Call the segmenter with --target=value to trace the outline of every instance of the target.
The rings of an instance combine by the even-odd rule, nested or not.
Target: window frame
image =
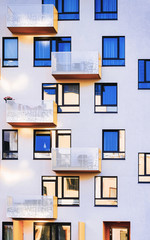
[[[79,7],[79,11],[77,12],[66,12],[62,11],[61,13],[58,12],[58,21],[79,21],[80,19],[80,0],[78,0]],[[60,19],[59,16],[62,14],[67,14],[65,15],[70,14],[78,14],[79,15],[79,19]],[[56,6],[54,5],[56,8],[57,10],[58,8],[58,0],[54,0],[56,1]],[[62,0],[62,8],[64,11],[64,0]],[[42,0],[42,4],[44,4],[44,0]]]
[[[56,89],[56,97],[57,109],[57,113],[60,114],[76,114],[80,113],[80,83],[42,83],[42,100],[44,100],[44,84],[49,84],[56,85],[56,87],[47,87],[47,89]],[[71,105],[64,104],[64,85],[78,85],[79,91],[78,96],[79,94],[78,99],[79,103],[78,105],[76,104],[69,104]],[[59,111],[60,106],[61,107],[79,107],[79,111],[75,112],[77,111],[62,111],[64,112]],[[61,85],[62,87],[62,105],[58,105],[58,100],[59,96],[58,91],[58,85]]]
[[[118,207],[118,177],[116,176],[95,176],[94,179],[94,207]],[[103,197],[103,179],[106,178],[115,178],[116,180],[116,198],[112,198],[112,197],[109,198]],[[115,200],[117,201],[117,205],[97,205],[96,202],[97,199],[100,200]],[[101,190],[101,198],[97,198],[96,197],[96,178],[101,178],[101,187],[100,192]]]
[[[19,65],[18,63],[16,66],[8,66],[4,65],[4,61],[14,61],[12,60],[17,61],[18,61],[19,64],[19,62],[19,49],[18,44],[19,46],[18,41],[18,37],[3,37],[2,40],[2,50],[3,48],[2,53],[2,67],[7,68],[14,68],[19,67]],[[17,58],[5,58],[5,39],[17,39]]]
[[[13,226],[13,222],[8,222],[2,221],[2,240],[6,240],[4,238],[4,229],[5,225],[8,225]]]
[[[3,154],[5,153],[4,150],[4,132],[11,132],[9,131],[14,132],[14,130],[17,134],[17,151],[10,151],[7,153],[17,153],[18,155],[18,129],[2,129],[2,160],[18,160],[18,156],[17,158],[4,158]]]
[[[35,237],[35,226],[38,225],[43,226],[47,226],[51,227],[53,225],[57,227],[57,231],[58,230],[58,226],[64,225],[69,226],[70,226],[70,239],[68,240],[71,240],[71,222],[33,222],[33,239],[36,240]],[[58,234],[56,235],[58,236]],[[58,237],[56,238],[58,239]]]
[[[119,58],[120,48],[119,38],[124,37],[124,48],[125,46],[125,36],[102,36],[102,67],[124,67],[126,66],[124,62],[124,65],[115,65],[117,64],[113,65],[105,65],[103,64],[103,60],[124,60],[125,62],[125,51],[124,54],[124,58]],[[117,58],[104,58],[104,39],[106,38],[116,38],[117,40]]]
[[[150,85],[150,81],[146,81],[146,62],[150,62],[150,59],[138,59],[138,90],[150,90],[150,86],[149,88],[140,88],[139,85],[141,83],[145,84],[143,83],[149,83]],[[139,71],[139,63],[140,61],[144,61],[144,82],[139,82],[139,74],[140,76]]]
[[[119,151],[120,143],[120,133],[119,133],[120,131],[124,131],[125,134],[125,129],[102,129],[102,160],[125,160],[126,156],[126,154],[124,158],[104,158],[104,153],[124,153],[124,155],[126,151]],[[118,151],[111,151],[113,152],[108,151],[104,151],[104,132],[118,132],[118,147]],[[126,142],[124,138],[124,143],[125,143],[124,147],[126,148]]]
[[[61,36],[57,37],[34,37],[34,41],[33,54],[33,67],[53,67],[51,66],[52,64],[51,62],[51,65],[49,66],[44,66],[46,65],[41,66],[37,66],[35,65],[35,61],[38,61],[47,60],[51,61],[51,53],[53,52],[52,49],[52,41],[55,40],[56,42],[56,52],[60,52],[58,50],[58,43],[60,43],[61,38],[70,38],[70,41],[64,41],[62,42],[69,43],[70,43],[70,53],[72,48],[71,45],[71,36]],[[39,40],[44,41],[49,41],[50,43],[50,58],[35,58],[36,53],[35,42],[37,41],[41,41]]]
[[[94,86],[94,113],[108,113],[106,114],[111,113],[118,113],[118,84],[116,83],[95,83]],[[103,102],[102,103],[101,105],[96,105],[96,85],[101,85],[101,87],[106,86],[116,86],[116,105],[112,104],[114,105],[103,105]],[[104,107],[102,106],[106,107],[104,106],[108,107],[106,106],[111,107],[117,107],[117,111],[116,112],[110,111],[96,111],[96,107]],[[101,92],[101,96],[102,102],[103,100],[103,92]]]
[[[42,176],[41,179],[41,195],[45,194],[44,193],[43,190],[43,186],[44,182],[55,182],[55,191],[57,199],[57,202],[58,202],[59,199],[61,200],[65,199],[67,200],[71,199],[75,200],[79,200],[79,204],[60,204],[58,203],[57,204],[58,207],[79,207],[80,205],[80,177],[78,176],[65,176],[67,175],[62,176],[58,176],[46,175],[47,176]],[[64,197],[64,179],[67,178],[78,178],[78,188],[79,186],[78,194],[78,198],[70,197]],[[61,190],[62,196],[61,198],[58,197],[59,194],[58,193],[59,186],[58,185],[58,178],[61,178],[62,180]],[[46,177],[56,177],[56,179],[54,180],[44,180],[42,179]]]
[[[147,168],[146,159],[147,161],[146,156],[149,155],[150,155],[150,152],[140,152],[139,151],[138,156],[138,183],[142,184],[140,183],[144,184],[142,183],[146,184],[144,183],[149,184],[150,184],[150,181],[140,181],[139,177],[140,178],[141,177],[150,177],[150,174],[147,174],[146,172]],[[141,155],[139,154],[144,154],[144,175],[139,174],[139,167],[140,163],[139,165],[140,160],[139,156]]]
[[[100,12],[96,12],[96,1],[98,0],[94,0],[94,20],[99,21],[99,20],[102,21],[114,21],[118,20],[118,5],[118,0],[114,0],[116,1],[116,8],[117,10],[115,11],[103,11],[103,1],[105,0],[99,0],[100,2],[101,7],[102,11]],[[99,14],[103,14],[104,13],[109,14],[110,13],[111,14],[116,13],[117,14],[117,18],[113,18],[109,19],[108,18],[104,19],[100,19],[96,18],[96,14],[98,13]]]

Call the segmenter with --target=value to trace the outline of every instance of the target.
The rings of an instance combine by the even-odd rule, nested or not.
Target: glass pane
[[[103,96],[103,100],[102,98],[103,104],[104,105],[117,105],[117,87],[115,86],[102,86]]]
[[[96,12],[101,12],[101,0],[96,0],[95,3],[95,8]]]
[[[104,38],[104,43],[103,41],[104,45],[103,47],[104,55],[103,57],[106,58],[117,58],[118,56],[118,39],[116,38]]]
[[[58,240],[70,240],[70,226],[69,226],[61,225],[63,226],[58,226]]]
[[[68,52],[66,51],[71,51],[71,43],[63,42],[59,42],[58,45],[58,51],[61,52],[66,52],[64,51]]]
[[[104,134],[104,151],[112,152],[115,151],[119,151],[118,141],[119,137],[119,135],[118,131],[111,132],[107,131],[105,131]]]
[[[123,37],[119,37],[119,58],[125,58],[125,38]]]
[[[45,59],[50,59],[50,41],[48,41],[36,40],[35,43],[35,58],[38,59],[38,58]]]
[[[150,174],[150,155],[148,154],[146,154],[146,174]]]
[[[124,228],[112,228],[112,240],[128,240],[128,229]]]
[[[4,239],[2,240],[13,240],[13,225],[9,225],[5,224],[4,227],[4,234],[3,232],[4,236]]]
[[[144,60],[139,60],[138,63],[138,67],[139,69],[138,68],[139,72],[139,82],[144,82]]]
[[[102,178],[103,182],[103,198],[115,198],[117,197],[117,193],[116,188],[117,187],[116,182],[116,178]]]
[[[139,175],[144,175],[144,154],[139,154]]]
[[[79,0],[64,0],[64,12],[78,12],[79,10]]]
[[[70,197],[74,198],[78,198],[79,185],[78,182],[79,179],[77,178],[65,177],[64,180],[64,197],[68,198],[66,197],[72,198]]]
[[[4,140],[3,144],[4,144],[3,146],[4,152],[15,151],[17,151],[17,147],[18,137],[17,131],[4,131]]]
[[[35,140],[35,151],[40,151],[42,152],[46,151],[50,151],[51,142],[51,138],[50,133],[48,134],[44,134],[36,133]]]
[[[64,105],[78,105],[79,103],[79,85],[69,85],[65,84],[64,87]]]
[[[35,228],[35,240],[50,240],[50,226],[36,225]]]
[[[13,39],[4,39],[4,58],[7,59],[17,59],[18,57],[18,53],[17,49],[18,43],[18,39],[15,39],[11,38]]]
[[[146,81],[150,81],[150,61],[146,61]]]
[[[71,143],[70,145],[71,141],[71,136],[69,135],[58,135],[58,147],[61,148],[70,148],[71,147]]]
[[[103,10],[104,12],[108,12],[111,11],[109,12],[117,11],[117,4],[116,0],[103,0]]]
[[[50,196],[56,196],[56,182],[51,181],[49,182],[44,182],[43,185],[43,195],[44,195],[47,196],[45,195]]]
[[[56,89],[50,89],[47,88],[43,89],[43,99],[46,100],[52,100],[56,102]]]

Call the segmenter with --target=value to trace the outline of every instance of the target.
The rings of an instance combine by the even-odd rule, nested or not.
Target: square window
[[[95,86],[95,112],[104,113],[116,113],[117,111],[117,84],[102,84],[96,83]]]
[[[42,195],[55,196],[59,197],[58,198],[58,206],[79,206],[79,177],[73,176],[69,177],[62,176],[64,177],[58,176],[59,177],[53,176],[43,176],[42,179]]]
[[[117,0],[95,0],[95,20],[117,20]]]
[[[144,59],[146,60],[139,59],[138,62],[138,89],[150,89],[150,59]]]
[[[51,159],[51,150],[52,140],[51,131],[47,130],[35,130],[34,133],[34,159]]]
[[[103,148],[102,146],[103,152],[103,159],[125,159],[125,130],[103,130]]]
[[[18,38],[3,38],[3,67],[18,67]]]
[[[13,240],[13,222],[2,222],[2,240]]]
[[[103,239],[106,240],[130,240],[130,222],[123,222],[119,221],[117,222],[103,222]]]
[[[75,83],[66,83],[62,84],[42,84],[42,99],[45,100],[52,100],[56,101],[58,108],[58,113],[79,113],[80,111],[80,85]]]
[[[103,37],[102,40],[103,44],[102,55],[102,65],[105,66],[125,66],[125,37]]]
[[[138,156],[138,182],[141,183],[150,183],[150,153],[139,153]]]
[[[66,37],[60,38],[61,37],[51,38],[35,37],[34,40],[34,66],[37,67],[51,67],[51,52],[57,52],[62,51],[60,52],[67,51],[71,51],[71,39],[70,37]]]
[[[42,3],[45,4],[54,4],[56,8],[58,11],[58,20],[79,20],[79,0],[42,0]]]
[[[3,130],[2,135],[2,146],[3,144],[2,151],[3,149],[2,158],[5,159],[18,159],[18,130]]]
[[[101,177],[97,176],[99,177],[95,177],[95,206],[117,206],[117,193],[118,189],[117,177]]]

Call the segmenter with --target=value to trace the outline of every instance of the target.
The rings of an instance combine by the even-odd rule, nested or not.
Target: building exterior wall
[[[58,32],[55,36],[71,36],[71,45],[72,51],[98,51],[102,56],[102,36],[125,36],[125,67],[102,67],[102,79],[98,81],[92,80],[63,80],[62,82],[80,82],[80,113],[74,114],[58,114],[58,123],[56,129],[71,129],[72,133],[72,147],[97,147],[102,149],[102,129],[125,129],[126,135],[126,160],[102,160],[102,171],[100,176],[118,176],[118,207],[94,207],[94,178],[97,174],[78,173],[60,174],[58,175],[74,175],[80,177],[80,207],[58,207],[58,217],[56,222],[71,222],[71,239],[74,240],[78,239],[78,221],[85,222],[85,232],[86,240],[96,239],[95,240],[103,239],[103,221],[129,221],[131,225],[131,239],[141,240],[149,238],[149,225],[150,219],[148,214],[150,202],[149,184],[138,184],[138,152],[150,152],[150,134],[149,116],[150,112],[149,107],[150,95],[149,91],[142,90],[138,90],[138,59],[149,59],[150,38],[149,23],[149,0],[125,0],[118,0],[118,21],[94,21],[94,0],[80,0],[80,21],[58,21]],[[18,160],[1,160],[0,164],[1,168],[0,185],[0,225],[4,221],[11,221],[6,215],[6,210],[7,196],[12,195],[24,194],[28,195],[41,194],[41,176],[48,175],[56,175],[52,170],[52,160],[33,160],[33,128],[18,128]],[[1,114],[0,121],[0,146],[2,146],[2,129],[13,129],[10,125],[6,123],[5,106],[4,97],[9,95],[16,99],[26,98],[31,100],[31,102],[42,98],[42,83],[55,83],[56,81],[51,74],[51,67],[33,67],[33,36],[28,36],[23,35],[18,36],[19,52],[19,68],[1,68],[0,93],[0,109]],[[94,113],[94,82],[108,83],[113,82],[118,83],[118,113],[110,114],[99,114]],[[6,5],[11,3],[30,3],[28,0],[24,1],[14,0],[10,1],[0,0],[0,57],[2,60],[2,37],[10,37],[15,36],[6,28]],[[33,222],[24,221],[24,240],[33,240]],[[0,239],[2,239],[2,229],[0,226]],[[34,0],[32,3],[41,3],[40,0]],[[0,147],[1,154],[2,156],[2,147]]]

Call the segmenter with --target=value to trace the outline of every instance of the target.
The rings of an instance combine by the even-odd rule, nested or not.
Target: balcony
[[[56,80],[63,79],[100,79],[101,77],[101,58],[98,52],[85,52],[79,51],[81,52],[53,52],[52,55],[52,74]]]
[[[11,100],[7,100],[6,105],[6,122],[15,127],[49,127],[56,126],[57,124],[57,104],[53,101],[46,101],[42,100],[38,101],[32,101],[32,100],[27,103],[27,101],[18,100],[18,101]]]
[[[56,172],[91,172],[89,173],[97,172],[101,172],[101,151],[97,148],[56,148],[52,149],[52,170]]]
[[[57,33],[58,27],[58,13],[54,5],[50,4],[19,4],[15,4],[13,5],[9,5],[7,8],[7,26],[10,31],[14,34],[24,34],[33,35],[37,34],[39,35]]]
[[[43,196],[28,196],[28,197],[21,195],[23,196],[9,197],[8,196],[7,203],[7,217],[14,219],[26,220],[35,219],[56,219],[57,217],[57,197]]]

